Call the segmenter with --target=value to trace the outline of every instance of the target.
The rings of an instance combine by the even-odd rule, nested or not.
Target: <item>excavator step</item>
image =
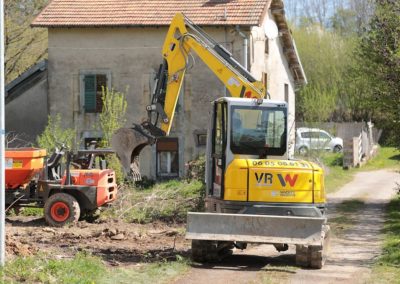
[[[208,213],[188,212],[186,238],[194,240],[225,241],[230,241],[256,243],[288,244],[305,245],[322,245],[322,234],[323,226],[326,222],[326,218],[322,217],[273,216],[269,215],[232,214],[220,213]]]

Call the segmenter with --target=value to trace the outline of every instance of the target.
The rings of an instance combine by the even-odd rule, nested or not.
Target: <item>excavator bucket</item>
[[[112,147],[120,161],[123,167],[125,175],[130,178],[134,181],[141,181],[141,176],[139,166],[139,155],[145,146],[149,145],[153,143],[150,139],[143,134],[133,128],[120,128],[113,134],[111,143]]]
[[[320,217],[312,217],[281,216],[263,215],[237,214],[213,213],[202,213],[188,212],[186,238],[194,240],[233,241],[239,242],[258,243],[285,244],[308,245],[321,245],[322,225],[326,223],[326,218]]]

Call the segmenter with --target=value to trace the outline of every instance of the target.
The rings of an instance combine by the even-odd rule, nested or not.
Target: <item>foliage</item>
[[[196,159],[188,162],[187,167],[188,167],[187,172],[187,178],[190,180],[198,180],[204,182],[205,182],[205,173],[206,159],[204,154]]]
[[[347,92],[348,88],[344,83],[344,79],[349,71],[349,66],[352,61],[352,53],[355,42],[353,38],[344,38],[333,31],[327,30],[319,25],[309,24],[302,27],[295,27],[293,30],[296,42],[309,84],[301,89],[297,98],[296,104],[297,110],[297,119],[309,122],[319,122],[333,120],[346,120],[350,119],[346,113],[346,105],[343,94]]]
[[[118,129],[124,126],[126,119],[125,119],[127,107],[127,102],[124,94],[113,89],[109,90],[109,89],[103,87],[102,92],[102,97],[103,107],[99,117],[100,128],[101,128],[103,134],[102,147],[110,147],[113,133]],[[124,178],[123,170],[121,165],[118,159],[115,155],[111,155],[107,157],[106,156],[108,167],[114,170],[116,174],[116,178],[118,183],[122,182]]]
[[[399,118],[400,106],[400,2],[391,0],[381,0],[376,2],[376,6],[375,13],[371,21],[370,26],[366,33],[362,37],[360,43],[359,50],[356,54],[359,62],[357,70],[359,75],[368,79],[368,98],[369,106],[374,117],[381,127],[391,131],[394,144],[399,146],[400,140],[400,122]]]
[[[74,129],[68,128],[64,128],[62,125],[61,114],[56,114],[58,115],[48,117],[48,122],[46,127],[42,134],[38,136],[37,141],[40,148],[45,148],[49,154],[52,151],[61,144],[65,144],[69,149],[75,149],[76,137],[76,133]]]
[[[47,32],[45,29],[37,28],[31,28],[30,25],[35,16],[46,6],[49,0],[5,0],[5,68],[6,82],[10,82],[38,61],[47,57]]]
[[[156,184],[152,187],[147,189],[133,189],[123,185],[119,189],[121,197],[114,202],[113,207],[104,212],[103,216],[110,216],[120,219],[124,219],[129,222],[134,222],[145,223],[158,220],[165,221],[181,222],[185,221],[187,212],[192,210],[197,211],[202,210],[203,206],[205,191],[204,184],[198,181],[186,181],[172,180],[167,182]]]
[[[102,87],[102,98],[103,106],[102,111],[99,118],[100,123],[100,127],[103,133],[103,146],[108,147],[111,143],[111,139],[114,132],[118,129],[124,126],[126,119],[125,119],[127,107],[127,102],[124,93],[119,92],[113,89],[109,90],[110,89]]]

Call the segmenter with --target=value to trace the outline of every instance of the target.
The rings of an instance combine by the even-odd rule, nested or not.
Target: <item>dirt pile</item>
[[[31,244],[27,244],[22,241],[18,240],[13,236],[8,236],[7,234],[6,239],[6,254],[8,257],[17,256],[28,256],[32,255],[37,252],[37,248]]]

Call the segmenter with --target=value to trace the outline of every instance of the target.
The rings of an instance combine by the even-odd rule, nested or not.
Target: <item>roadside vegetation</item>
[[[391,201],[387,208],[386,216],[386,220],[383,232],[385,237],[382,254],[374,266],[371,281],[371,283],[398,283],[400,278],[400,209],[400,196]]]
[[[0,283],[79,283],[83,284],[100,283],[139,283],[168,283],[174,278],[185,272],[189,267],[187,261],[181,258],[171,262],[143,263],[123,268],[110,268],[100,258],[84,253],[78,253],[73,259],[58,259],[53,256],[43,254],[27,257],[19,257],[7,262],[4,268],[0,268]]]

